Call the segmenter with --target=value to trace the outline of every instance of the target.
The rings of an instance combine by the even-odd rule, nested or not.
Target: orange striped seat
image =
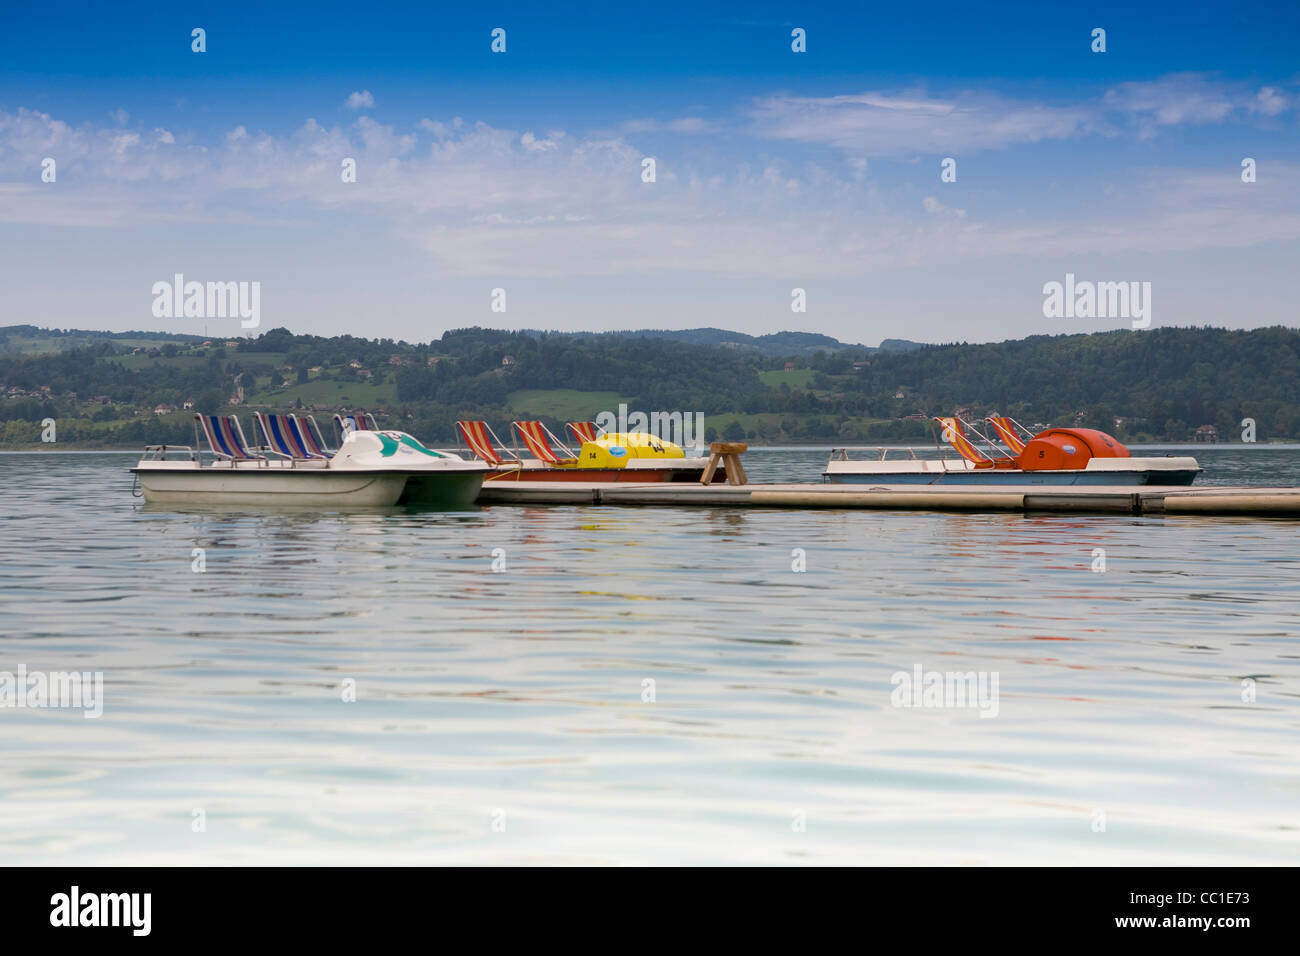
[[[1018,455],[1026,448],[1026,443],[1016,430],[1016,424],[1011,418],[1004,416],[995,416],[984,419],[994,430],[997,434],[999,439],[1003,442],[1013,455]]]
[[[576,456],[551,434],[541,421],[513,421],[512,428],[522,440],[530,453],[536,458],[548,464],[557,464],[577,461]],[[562,459],[550,444],[553,439],[569,456]]]
[[[978,450],[964,434],[960,420],[954,417],[941,417],[936,416],[934,420],[940,423],[943,429],[943,438],[953,446],[963,458],[973,463],[976,468],[985,468],[993,466],[993,461]]]
[[[501,465],[504,459],[496,447],[499,442],[494,443],[495,435],[485,421],[457,421],[456,426],[469,451],[476,457],[493,465]]]
[[[595,441],[597,436],[597,425],[593,422],[585,421],[583,422],[567,422],[566,427],[567,431],[572,434],[575,440],[580,444]]]

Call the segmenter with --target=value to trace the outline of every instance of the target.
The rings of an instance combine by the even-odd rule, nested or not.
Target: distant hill
[[[901,339],[884,339],[879,347],[879,351],[914,351],[925,347],[923,343],[918,343],[913,341]]]
[[[1024,422],[1096,427],[1126,441],[1237,440],[1250,418],[1261,442],[1300,438],[1300,330],[1278,327],[1242,331],[1171,327],[1028,338],[997,343],[928,345],[890,339],[873,349],[802,331],[756,336],[716,329],[573,334],[468,328],[451,330],[432,342],[413,344],[385,339],[299,335],[278,327],[252,338],[224,339],[150,332],[104,333],[19,326],[0,330],[0,446],[17,447],[39,442],[41,420],[56,419],[60,445],[188,444],[194,411],[304,410],[330,421],[331,413],[365,408],[384,422],[436,442],[454,441],[455,420],[484,419],[504,434],[511,420],[541,417],[558,426],[618,408],[705,414],[708,434],[758,443],[928,441],[931,416],[957,413],[971,420],[999,412]]]
[[[852,349],[865,352],[886,351],[906,351],[922,348],[923,344],[901,339],[885,339],[878,348],[854,343],[846,343],[828,335],[797,331],[785,331],[758,336],[716,328],[700,328],[680,330],[662,330],[650,329],[608,332],[560,332],[524,329],[522,334],[538,337],[560,335],[574,339],[649,338],[731,349],[751,350],[767,358],[809,356],[819,351],[830,352]],[[108,332],[77,330],[42,329],[31,325],[0,327],[0,354],[44,354],[67,351],[105,342],[140,348],[159,347],[166,343],[195,344],[205,340],[204,336],[192,334],[142,331]]]
[[[785,331],[758,336],[722,329],[707,327],[681,330],[649,329],[600,333],[586,332],[562,333],[574,338],[587,339],[619,337],[660,339],[730,349],[751,350],[767,358],[809,356],[819,351],[830,352],[852,349],[870,353],[880,350],[905,350],[921,348],[922,344],[899,339],[887,339],[877,348],[854,343],[846,343],[825,334],[796,331]],[[544,334],[530,329],[528,334]]]
[[[35,355],[69,351],[105,342],[135,348],[159,347],[169,342],[185,344],[200,343],[206,339],[200,335],[145,331],[107,332],[67,329],[44,329],[29,325],[0,327],[0,355],[9,354]]]

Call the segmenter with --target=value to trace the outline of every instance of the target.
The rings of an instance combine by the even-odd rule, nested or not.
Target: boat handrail
[[[167,460],[167,453],[171,451],[177,453],[184,452],[189,461],[201,461],[201,456],[192,446],[160,444],[161,445],[146,445],[142,460]]]
[[[905,452],[909,460],[919,460],[915,448],[911,446],[902,447],[898,446],[836,446],[831,449],[831,461],[850,461],[849,452],[872,452],[876,453],[878,461],[887,461],[890,451]],[[954,460],[948,449],[939,448],[939,460]]]

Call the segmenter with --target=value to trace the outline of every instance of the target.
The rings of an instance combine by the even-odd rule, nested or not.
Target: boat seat
[[[994,468],[994,461],[976,448],[964,434],[961,420],[955,417],[945,417],[935,416],[933,420],[939,423],[943,427],[942,436],[961,456],[972,463],[975,468]]]
[[[219,458],[232,461],[267,461],[267,457],[249,449],[237,417],[196,414],[195,419],[200,425],[213,454]]]
[[[254,417],[265,439],[265,448],[274,454],[296,461],[319,460],[327,460],[329,456],[306,440],[302,427],[293,415],[257,412]]]
[[[290,417],[297,429],[303,445],[306,450],[315,455],[327,459],[332,457],[332,453],[325,445],[323,434],[312,415],[303,416],[291,415]]]
[[[333,421],[339,436],[340,444],[350,431],[378,431],[377,422],[372,414],[364,412],[355,412],[349,415],[333,414]]]
[[[993,428],[998,437],[1013,455],[1018,455],[1026,448],[1026,443],[1017,431],[1017,423],[1008,416],[992,416],[984,420]]]
[[[475,457],[495,466],[502,465],[510,452],[503,450],[504,445],[485,421],[456,421],[456,427],[469,452]]]
[[[566,423],[566,429],[574,438],[576,442],[580,445],[587,442],[593,442],[597,440],[598,427],[594,422],[586,421],[582,422],[570,422]]]
[[[539,421],[513,421],[512,427],[534,458],[553,465],[577,463],[578,457],[569,449]],[[554,449],[552,441],[567,453],[567,457],[561,458]]]

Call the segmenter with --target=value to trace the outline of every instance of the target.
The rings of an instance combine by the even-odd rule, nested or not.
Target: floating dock
[[[1010,490],[1007,485],[920,486],[916,485],[779,484],[617,483],[499,481],[485,483],[477,504],[533,505],[537,504],[590,505],[810,508],[986,512],[1053,512],[1118,514],[1245,515],[1300,518],[1300,488],[1263,488],[1215,486],[1030,486]]]

